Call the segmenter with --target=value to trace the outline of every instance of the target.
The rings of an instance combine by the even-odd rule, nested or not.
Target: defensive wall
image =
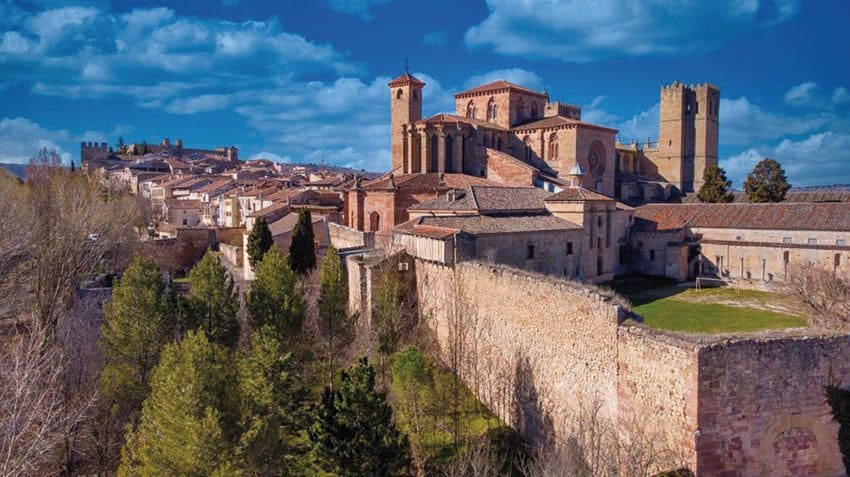
[[[685,465],[701,476],[800,475],[845,475],[837,442],[837,425],[824,398],[824,385],[832,383],[850,387],[850,336],[805,329],[745,335],[689,335],[646,328],[616,297],[592,286],[477,262],[464,262],[451,267],[416,259],[408,268],[414,274],[419,313],[434,332],[444,362],[452,365],[481,401],[533,443],[572,442],[575,429],[589,409],[600,419],[615,425],[620,434],[635,440],[635,431],[660,449],[664,447],[677,465]],[[381,258],[359,259],[349,258],[350,306],[369,308]]]

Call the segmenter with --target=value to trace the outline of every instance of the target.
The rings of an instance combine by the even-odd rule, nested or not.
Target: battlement
[[[709,90],[713,90],[719,92],[720,87],[710,82],[708,82],[689,84],[683,83],[677,80],[669,84],[661,86],[661,95],[670,94],[680,94],[686,90],[694,91]]]
[[[108,150],[108,146],[106,142],[99,143],[95,142],[87,142],[83,141],[81,144],[81,149],[84,150],[100,151],[101,150]]]
[[[558,101],[551,101],[546,104],[544,112],[544,117],[562,116],[577,120],[581,120],[581,106],[574,104]]]

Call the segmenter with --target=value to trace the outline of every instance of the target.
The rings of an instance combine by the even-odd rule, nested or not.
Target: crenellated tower
[[[405,130],[407,124],[420,120],[422,116],[422,88],[426,84],[406,72],[388,83],[391,96],[391,140],[392,170],[398,174],[411,172],[404,170],[405,158],[410,147]]]
[[[652,158],[658,169],[658,173],[685,193],[698,191],[702,183],[703,172],[708,165],[717,165],[719,98],[719,88],[709,83],[694,85],[687,85],[677,81],[661,87],[659,137],[657,148]]]

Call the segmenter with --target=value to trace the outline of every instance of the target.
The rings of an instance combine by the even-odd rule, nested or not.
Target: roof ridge
[[[477,210],[480,208],[478,202],[475,192],[475,187],[477,186],[471,185],[470,188],[470,192],[472,200],[473,207]]]

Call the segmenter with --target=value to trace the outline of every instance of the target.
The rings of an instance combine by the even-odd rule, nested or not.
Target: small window
[[[535,249],[534,245],[527,245],[527,259],[534,259],[535,257]]]
[[[695,114],[699,114],[699,102],[695,102],[695,109],[694,107]]]
[[[656,257],[655,250],[653,249],[654,250],[650,250],[649,253],[650,261],[655,261]]]
[[[399,88],[396,93],[396,99],[401,99],[403,96],[403,90],[400,88]]]
[[[602,248],[602,239],[603,238],[599,237],[597,239],[597,248]]]
[[[182,220],[182,225],[188,225],[187,220],[188,219],[184,218]]]
[[[783,262],[787,264],[788,263],[789,263],[790,256],[790,252],[788,251],[784,251],[783,254]]]
[[[567,242],[566,255],[572,255],[573,253],[573,242]]]
[[[836,267],[841,265],[841,254],[835,254],[834,257],[834,264]]]
[[[809,245],[817,245],[817,243],[818,243],[816,238],[808,238],[807,243]]]
[[[734,240],[739,241],[743,240],[742,236],[736,236],[736,239]]]
[[[602,217],[598,217],[597,224],[600,228],[602,225]]]
[[[783,243],[789,244],[793,242],[792,237],[783,237]]]
[[[836,242],[836,246],[846,246],[846,241],[843,239],[837,239]]]

